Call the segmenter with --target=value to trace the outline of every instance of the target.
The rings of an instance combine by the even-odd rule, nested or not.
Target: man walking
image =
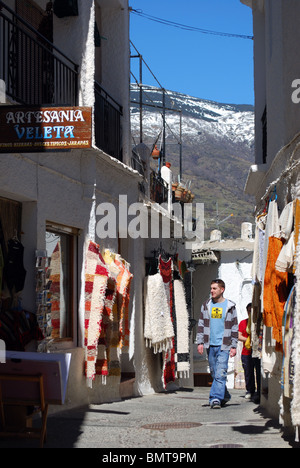
[[[227,403],[231,397],[226,386],[227,374],[229,357],[235,357],[238,340],[238,321],[235,303],[229,300],[224,298],[225,285],[224,281],[220,279],[216,279],[211,282],[211,298],[202,305],[198,325],[197,341],[198,347],[198,352],[202,355],[205,347],[207,351],[210,370],[213,380],[209,398],[209,402],[212,409],[219,408]]]

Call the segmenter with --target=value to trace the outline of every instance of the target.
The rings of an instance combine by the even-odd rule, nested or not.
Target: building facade
[[[298,208],[299,202],[299,120],[300,114],[299,99],[299,53],[297,46],[299,31],[297,23],[300,13],[300,7],[298,1],[242,0],[244,4],[252,8],[253,17],[254,47],[255,125],[255,164],[250,168],[245,190],[256,197],[256,245],[254,253],[253,280],[257,309],[263,318],[261,359],[263,380],[262,385],[262,404],[273,416],[278,417],[285,427],[297,429],[299,424],[299,384],[298,380],[299,364],[298,321],[297,323],[299,288],[299,254],[298,250],[299,230]]]
[[[8,313],[14,323],[24,317],[37,319],[45,338],[34,336],[25,342],[18,336],[19,351],[34,351],[71,354],[71,360],[66,402],[71,405],[115,400],[125,395],[139,395],[161,389],[161,367],[145,346],[143,289],[147,260],[156,251],[157,259],[161,251],[176,253],[182,261],[189,259],[183,242],[174,242],[171,235],[152,239],[148,236],[136,235],[143,228],[129,229],[129,208],[135,203],[142,203],[148,218],[153,205],[158,211],[158,223],[165,216],[172,217],[166,208],[161,212],[153,197],[146,198],[148,182],[133,153],[130,130],[130,99],[129,90],[130,72],[129,9],[127,0],[74,0],[70,1],[22,0],[0,1],[0,33],[2,38],[0,56],[1,106],[1,127],[6,126],[0,137],[0,204],[2,265],[1,290],[1,314]],[[20,255],[10,284],[7,264],[12,241],[19,247]],[[92,284],[101,278],[107,287],[94,305]],[[121,300],[115,315],[108,310],[111,292],[115,304]],[[120,270],[127,281],[122,290],[117,289]],[[7,349],[17,349],[7,337]],[[99,328],[100,309],[106,313]],[[160,385],[155,387],[150,378],[153,374]],[[14,279],[20,275],[20,284],[16,285]],[[140,189],[144,183],[146,192]]]
[[[224,294],[225,298],[229,299],[235,303],[239,322],[247,318],[246,306],[252,301],[252,285],[251,272],[253,256],[254,241],[252,237],[252,225],[249,223],[242,223],[241,238],[233,239],[221,239],[221,231],[217,230],[212,231],[210,240],[198,244],[194,243],[192,257],[195,268],[193,275],[193,279],[194,299],[193,304],[195,312],[195,317],[198,322],[199,314],[202,304],[208,299],[210,292],[211,281],[218,278],[222,278],[226,286]],[[244,376],[240,358],[242,343],[238,343],[238,352],[236,358],[230,358],[229,363],[227,385],[228,389],[237,388],[245,388]],[[194,344],[194,357],[193,362],[195,379],[195,383],[200,386],[209,382],[209,368],[207,356],[199,356],[197,349],[197,344]],[[238,380],[242,379],[242,385]]]

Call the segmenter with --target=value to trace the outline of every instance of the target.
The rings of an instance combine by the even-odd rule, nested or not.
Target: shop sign
[[[49,150],[64,150],[88,148],[91,147],[92,137],[92,109],[89,107],[55,107],[49,108],[31,107],[9,106],[0,106],[0,152],[4,153],[11,152],[39,152]]]

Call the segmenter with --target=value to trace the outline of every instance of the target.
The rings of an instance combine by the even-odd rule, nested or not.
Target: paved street
[[[48,419],[46,448],[83,448],[118,449],[117,453],[122,453],[122,449],[138,448],[151,449],[189,449],[192,454],[194,449],[207,448],[222,448],[230,445],[236,448],[285,448],[300,447],[292,440],[286,440],[283,436],[279,424],[265,417],[258,406],[244,398],[244,391],[236,390],[231,391],[232,399],[226,407],[212,410],[208,404],[208,398],[209,388],[198,387],[182,389],[173,393],[165,393],[129,399],[117,402],[64,411],[59,414],[50,414]],[[38,447],[38,441],[32,440],[0,440],[0,448],[19,447]]]

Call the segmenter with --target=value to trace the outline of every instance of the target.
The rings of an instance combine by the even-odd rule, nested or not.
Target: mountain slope
[[[252,105],[242,105],[224,104],[193,97],[167,90],[165,98],[165,107],[171,110],[166,110],[166,161],[171,162],[174,178],[178,178],[179,168],[180,114],[176,111],[180,110],[182,114],[182,177],[184,181],[190,180],[192,192],[195,193],[195,202],[204,203],[206,227],[206,238],[210,237],[208,232],[219,226],[223,237],[240,237],[240,224],[245,221],[253,222],[253,213],[254,200],[243,192],[249,167],[254,161],[254,110]],[[143,107],[143,142],[152,148],[156,142],[160,147],[163,124],[162,113],[162,91],[148,86],[143,95],[143,103],[152,107]],[[132,136],[135,143],[139,142],[140,117],[139,112],[139,89],[132,84],[131,98],[132,102],[131,115]],[[218,225],[218,222],[228,217],[232,212],[234,216]],[[158,164],[153,160],[151,166],[156,169]]]

